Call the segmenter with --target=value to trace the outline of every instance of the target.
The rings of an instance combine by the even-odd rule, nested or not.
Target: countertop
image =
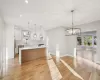
[[[19,50],[23,50],[32,49],[42,48],[46,48],[46,46],[38,46],[40,47],[36,46],[29,46],[27,47],[19,48]]]

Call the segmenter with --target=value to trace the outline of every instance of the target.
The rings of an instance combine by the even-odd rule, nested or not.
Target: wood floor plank
[[[85,68],[87,67],[84,68],[80,66],[75,67],[74,64],[74,58],[69,56],[66,56],[61,58],[62,59],[68,64],[69,64],[69,66],[75,70],[84,80],[89,80],[90,76],[91,76],[91,72],[87,72],[89,71]]]
[[[56,61],[56,57],[54,56],[52,56],[53,59],[56,64],[56,65],[58,68],[63,78],[60,80],[82,80],[80,79],[74,75],[72,73],[61,61],[57,62]]]
[[[17,66],[18,67],[14,66],[15,63],[16,66],[16,64],[15,62],[13,65],[9,65],[9,69],[11,69],[7,71],[6,75],[3,76],[5,77],[1,80],[52,80],[49,68],[47,62],[45,58],[41,58],[41,59],[34,60],[29,62],[24,63],[21,65],[17,65]],[[17,60],[16,58],[15,60]]]
[[[54,76],[57,78],[53,79],[52,76],[52,71],[57,71],[58,74],[58,70],[61,75],[62,77],[60,80],[82,80],[80,79],[74,75],[72,73],[60,60],[60,62],[56,62],[56,58],[57,57],[53,56],[48,60],[52,60],[52,63],[48,63],[48,62],[46,58],[42,58],[31,61],[24,63],[21,65],[19,65],[18,61],[18,57],[17,57],[14,59],[9,60],[7,67],[8,66],[7,72],[6,70],[5,74],[1,80],[55,80],[59,80],[57,75]],[[81,72],[84,70],[80,69],[78,69],[78,70],[74,68],[73,59],[73,58],[67,56],[62,58],[60,59],[62,59],[75,70],[76,70],[76,72],[83,74],[81,73],[85,73],[86,72]],[[49,65],[56,65],[54,66],[58,68],[55,69],[55,68],[51,71],[49,67],[51,66]],[[51,64],[54,62],[56,64]],[[85,77],[84,79],[86,80]],[[83,70],[81,71],[79,70]],[[56,74],[55,72],[54,74]]]

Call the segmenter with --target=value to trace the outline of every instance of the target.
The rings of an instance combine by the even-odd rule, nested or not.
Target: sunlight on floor
[[[74,71],[64,60],[60,59],[61,62],[71,71],[74,75],[82,80],[84,80],[81,76]]]
[[[62,76],[58,69],[51,56],[52,55],[49,55],[49,59],[47,60],[50,71],[52,79],[53,80],[58,80],[62,79]],[[57,59],[56,60],[58,60],[62,62],[73,74],[74,75],[82,80],[84,80],[81,76],[70,67],[66,62],[61,59],[59,58],[61,57],[56,57]],[[57,62],[59,61],[55,61]]]
[[[63,77],[62,76],[59,71],[56,65],[53,60],[54,59],[51,59],[47,60],[47,61],[49,68],[51,74],[52,80],[59,80]],[[50,54],[49,57],[51,58]]]

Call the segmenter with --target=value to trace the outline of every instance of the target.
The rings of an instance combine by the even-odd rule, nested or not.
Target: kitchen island
[[[29,47],[19,48],[19,63],[21,64],[25,62],[37,59],[42,57],[46,57],[46,47],[45,46],[41,46],[39,47]]]

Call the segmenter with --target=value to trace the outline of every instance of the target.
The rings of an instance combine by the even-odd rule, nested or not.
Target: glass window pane
[[[77,45],[82,45],[82,41],[81,37],[77,37]]]
[[[92,46],[92,36],[84,36],[84,45],[91,46]]]

